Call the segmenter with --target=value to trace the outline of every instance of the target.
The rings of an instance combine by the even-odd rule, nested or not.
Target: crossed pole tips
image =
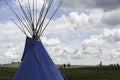
[[[42,7],[39,9],[38,5],[38,1],[37,0],[33,0],[32,4],[30,4],[30,0],[28,0],[26,4],[25,3],[25,7],[22,6],[22,3],[18,0],[17,1],[19,5],[20,9],[22,13],[22,15],[18,15],[18,14],[7,1],[8,0],[5,0],[5,2],[8,6],[9,8],[13,13],[16,16],[17,20],[16,22],[14,19],[11,19],[19,28],[26,36],[30,36],[29,35],[34,38],[38,40],[40,40],[40,38],[43,33],[54,16],[60,7],[63,2],[63,0],[59,0],[57,5],[55,6],[54,7],[55,0],[43,0]],[[50,14],[51,14],[48,21],[45,21],[49,13]],[[51,12],[52,9],[52,14]]]

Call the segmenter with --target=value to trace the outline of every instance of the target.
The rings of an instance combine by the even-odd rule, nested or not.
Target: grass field
[[[60,70],[68,79],[69,80],[120,80],[120,67],[118,66],[105,66],[107,67],[103,66],[105,67],[88,67],[74,68],[61,68]],[[0,67],[0,80],[12,80],[12,78],[14,75],[17,68],[13,67],[12,68],[8,67]]]
[[[79,68],[65,69],[60,69],[65,76],[70,80],[120,80],[120,67],[87,67],[83,68]]]

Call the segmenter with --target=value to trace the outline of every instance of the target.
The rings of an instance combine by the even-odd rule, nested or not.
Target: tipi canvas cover
[[[27,37],[26,40],[25,48],[23,57],[22,58],[22,62],[18,70],[17,71],[15,76],[13,80],[64,80],[61,75],[60,73],[54,64],[52,60],[45,49],[41,41],[38,41],[33,38],[31,38]]]
[[[57,0],[56,7],[55,4],[55,0],[42,0],[43,2],[41,9],[38,9],[38,1],[36,0],[28,0],[26,6],[22,6],[21,1],[22,3],[22,0],[20,1],[18,0],[18,3],[20,7],[22,14],[19,15],[9,4],[6,0],[5,1],[7,5],[8,5],[10,9],[15,15],[17,19],[17,21],[12,19],[12,20],[20,29],[26,36],[26,42],[24,51],[23,56],[21,60],[21,63],[13,79],[14,80],[64,80],[62,76],[57,68],[48,54],[41,41],[41,36],[49,23],[59,8],[62,3],[62,0]],[[31,6],[30,1],[33,1]],[[47,21],[46,19],[47,17]]]

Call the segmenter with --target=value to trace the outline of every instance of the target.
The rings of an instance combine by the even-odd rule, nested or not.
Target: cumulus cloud
[[[118,62],[119,60],[120,55],[119,52],[120,48],[119,50],[120,41],[119,37],[120,33],[119,34],[119,29],[104,29],[102,33],[98,35],[94,34],[96,35],[91,35],[90,38],[84,39],[83,41],[75,43],[69,44],[62,42],[58,45],[50,46],[48,47],[46,46],[47,49],[50,53],[52,57],[55,62],[60,62],[60,60],[64,60],[64,58],[66,63],[70,61],[71,62],[72,62],[76,61],[76,65],[78,60],[79,62],[79,64],[90,64],[86,62],[85,63],[82,61],[90,61],[94,64],[98,64],[100,60],[101,61],[102,61],[106,64],[115,63],[113,62]],[[96,60],[96,62],[93,61]]]
[[[20,57],[22,54],[23,47],[22,49],[23,45],[24,47],[23,41],[24,43],[24,39],[23,38],[25,37],[15,25],[16,24],[11,23],[13,22],[8,22],[6,23],[1,23],[0,26],[1,30],[0,28],[0,46],[1,44],[0,49],[0,56],[3,56],[1,57],[0,58],[0,62],[1,64],[5,63],[9,63],[13,61],[19,61]]]
[[[59,38],[49,39],[45,38],[47,37],[42,37],[42,39],[43,43],[47,46],[53,46],[61,44],[61,40],[60,42]]]
[[[91,64],[97,64],[100,62],[98,61],[103,61],[107,64],[111,63],[111,59],[113,62],[118,61],[119,61],[120,55],[119,53],[120,49],[119,47],[120,43],[120,30],[119,28],[115,29],[104,29],[102,33],[98,34],[90,35],[90,37],[88,37],[80,41],[79,39],[76,43],[76,40],[78,38],[80,37],[76,37],[76,39],[71,39],[71,41],[66,43],[66,42],[63,41],[60,35],[62,35],[61,34],[56,34],[57,31],[55,30],[59,30],[59,28],[54,30],[54,27],[52,31],[52,32],[47,31],[46,33],[53,33],[51,34],[56,36],[52,37],[44,35],[42,37],[42,42],[44,43],[45,47],[50,55],[54,61],[55,63],[60,64],[67,63],[69,62],[73,64],[90,64],[86,61],[90,61],[92,62]],[[4,28],[2,27],[1,31],[0,40],[1,40],[0,47],[1,47],[0,50],[2,53],[0,53],[1,57],[0,58],[1,62],[0,63],[8,63],[14,61],[20,61],[20,57],[21,58],[24,46],[24,42],[25,36],[21,35],[24,34],[18,31],[13,23],[12,25],[11,22],[9,22],[5,24],[1,24],[0,25],[1,26],[5,25],[4,26]],[[68,41],[69,38],[65,38],[68,36],[75,36],[73,35],[75,34],[70,34],[72,33],[67,29],[62,32],[62,33],[63,34],[69,33],[69,35],[63,35],[65,40]],[[81,31],[79,30],[74,30],[73,33],[75,32],[79,33]],[[64,29],[64,27],[61,27],[61,30]],[[52,25],[49,25],[49,27],[52,27]],[[60,25],[58,23],[54,24],[57,25],[57,24]],[[81,34],[76,34],[74,35],[79,35]],[[18,43],[19,40],[19,45]],[[95,61],[96,59],[96,62],[93,61]],[[67,22],[66,24],[68,24]],[[3,35],[4,33],[4,37]],[[85,60],[86,62],[84,62]],[[10,26],[7,26],[8,25]],[[93,59],[94,57],[94,60]],[[6,59],[8,60],[5,60]]]
[[[120,9],[118,9],[119,5],[116,4],[120,2],[116,0],[114,1],[107,0],[105,1],[92,0],[90,1],[83,0],[85,1],[77,0],[73,1],[65,0],[63,4],[64,8],[65,7],[71,8],[71,4],[73,9],[75,5],[75,8],[86,8],[85,10],[90,8],[89,13],[82,12],[76,11],[72,11],[67,15],[63,15],[60,17],[53,20],[51,20],[51,22],[44,33],[41,38],[44,45],[50,55],[54,61],[54,62],[58,64],[69,63],[69,62],[73,64],[97,64],[101,61],[102,61],[106,64],[112,63],[120,61],[120,34],[120,29],[119,16]],[[25,36],[11,21],[1,22],[4,20],[0,21],[0,53],[0,63],[8,63],[14,61],[20,61],[24,47],[25,41]],[[0,11],[6,11],[6,8],[5,8]],[[13,4],[17,4],[13,0]],[[111,5],[113,7],[110,7],[110,3]]]
[[[118,15],[119,10],[117,10],[110,12],[103,12],[102,10],[98,10],[94,9],[96,10],[91,10],[91,11],[88,16],[86,13],[72,12],[67,16],[63,15],[61,15],[63,16],[55,21],[52,21],[51,23],[52,27],[48,30],[51,31],[53,31],[50,29],[54,29],[54,30],[59,28],[60,29],[55,32],[59,33],[59,30],[62,29],[64,29],[61,31],[65,31],[67,30],[72,31],[77,30],[81,28],[87,28],[85,29],[91,28],[89,29],[102,28],[118,28],[120,27],[119,18],[119,13]],[[63,26],[62,23],[65,23]],[[56,25],[53,24],[57,24],[57,28]]]
[[[87,54],[96,55],[96,60],[97,58],[99,59],[104,61],[105,60],[109,60],[107,61],[112,60],[114,61],[114,59],[119,61],[119,54],[120,56],[119,52],[119,48],[120,38],[118,35],[120,34],[119,31],[119,29],[105,29],[102,34],[98,35],[93,35],[88,39],[84,40],[82,44],[83,49],[83,53]]]
[[[120,29],[104,29],[103,33],[99,35],[90,35],[92,36],[88,39],[86,39],[83,41],[82,42],[83,49],[86,50],[87,48],[87,47],[91,46],[89,47],[94,47],[94,48],[98,47],[99,49],[100,46],[105,47],[106,46],[110,46],[111,43],[111,48],[113,44],[117,44],[117,43],[119,44],[120,40],[120,35],[119,37],[120,33]],[[115,45],[117,46],[119,45],[117,45]]]

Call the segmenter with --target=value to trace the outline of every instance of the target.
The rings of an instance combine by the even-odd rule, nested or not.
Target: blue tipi
[[[19,24],[17,24],[17,22],[13,20],[13,21],[27,37],[26,38],[26,42],[24,51],[23,56],[21,60],[21,63],[13,79],[14,80],[64,80],[62,75],[61,75],[59,71],[48,54],[43,45],[40,38],[49,23],[56,12],[59,8],[62,3],[62,0],[57,0],[57,5],[55,1],[56,0],[43,0],[42,8],[40,9],[38,9],[38,1],[36,0],[31,0],[34,2],[32,2],[33,4],[31,5],[29,0],[28,1],[26,5],[26,7],[22,7],[21,1],[18,0],[18,3],[20,7],[20,9],[23,14],[20,14],[20,17],[8,3],[6,0],[5,0],[12,12],[14,13],[18,20]],[[46,17],[50,19],[48,20],[46,20]],[[41,11],[38,11],[39,10]]]
[[[52,60],[45,49],[42,43],[40,42],[42,41],[37,41],[36,39],[27,37],[26,40],[25,48],[23,57],[22,58],[22,62],[18,70],[17,71],[15,76],[13,80],[64,80],[61,75],[60,73],[54,64]]]

